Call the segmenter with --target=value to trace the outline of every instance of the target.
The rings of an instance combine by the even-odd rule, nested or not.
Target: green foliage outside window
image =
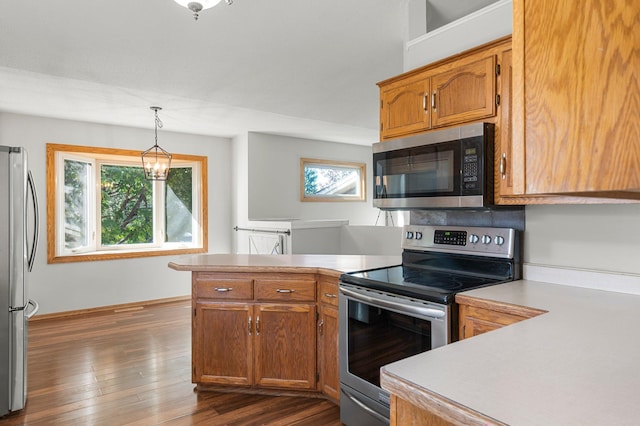
[[[145,180],[143,167],[111,165],[102,165],[100,178],[101,188],[101,240],[103,245],[115,245],[148,243],[153,241],[153,209],[152,182]]]
[[[87,187],[87,176],[89,166],[85,162],[68,160],[64,162],[64,194],[65,228],[65,247],[68,249],[74,249],[88,244],[88,236],[84,230],[86,229],[87,217],[86,195]]]

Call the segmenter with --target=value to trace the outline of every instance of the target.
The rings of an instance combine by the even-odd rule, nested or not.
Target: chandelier
[[[170,153],[161,148],[158,144],[158,128],[162,128],[163,124],[158,115],[158,111],[163,108],[156,106],[152,106],[149,108],[155,112],[155,143],[152,147],[141,153],[142,161],[146,180],[166,180],[168,176],[172,157]]]
[[[203,10],[208,9],[217,5],[222,0],[201,0],[197,1],[185,0],[173,0],[177,3],[182,6],[187,8],[193,12],[194,19],[198,20],[199,16],[199,12]],[[233,0],[225,0],[226,5],[231,5],[233,2]]]

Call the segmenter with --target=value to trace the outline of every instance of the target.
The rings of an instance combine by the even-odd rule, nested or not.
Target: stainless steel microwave
[[[493,180],[494,125],[490,123],[474,123],[474,124],[434,131],[404,138],[373,144],[374,195],[373,202],[374,207],[388,210],[455,208],[475,208],[490,207],[493,203]]]

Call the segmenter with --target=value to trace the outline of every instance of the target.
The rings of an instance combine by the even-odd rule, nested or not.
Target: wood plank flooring
[[[73,317],[32,321],[29,330],[28,381],[28,401],[25,409],[0,419],[0,425],[215,425],[340,425],[338,407],[325,399],[297,397],[282,397],[211,392],[195,392],[191,379],[190,304],[187,300],[112,312],[94,313]]]

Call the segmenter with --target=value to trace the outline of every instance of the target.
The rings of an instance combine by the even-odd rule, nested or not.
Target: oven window
[[[431,322],[379,308],[348,299],[348,310],[349,314],[348,327],[348,368],[349,372],[374,385],[380,387],[380,368],[385,365],[431,349],[432,340],[431,335]]]

